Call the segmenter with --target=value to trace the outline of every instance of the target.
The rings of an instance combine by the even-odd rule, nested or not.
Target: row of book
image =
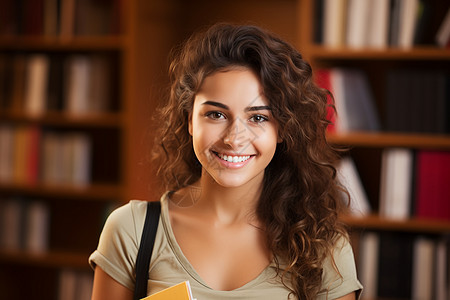
[[[443,220],[450,221],[450,152],[425,150],[415,150],[404,148],[385,148],[381,154],[379,205],[378,210],[379,217],[390,219],[405,220],[413,217],[424,219]],[[350,205],[351,212],[356,216],[366,216],[373,210],[356,165],[350,155],[342,158],[337,168],[338,178],[341,184],[348,189],[351,198]]]
[[[381,179],[380,182],[380,201],[379,212],[380,216],[395,219],[406,219],[412,216],[420,218],[443,220],[450,220],[450,152],[421,150],[417,151],[405,148],[390,148],[384,150],[382,154]]]
[[[330,108],[328,118],[332,123],[328,128],[330,132],[343,133],[354,131],[377,131],[381,130],[393,132],[424,133],[434,133],[443,134],[450,133],[450,76],[447,71],[406,69],[388,71],[386,75],[385,90],[384,122],[380,120],[379,113],[370,83],[366,75],[362,70],[349,68],[317,69],[315,76],[318,84],[332,93],[335,102],[336,112]]]
[[[59,277],[58,300],[82,300],[91,299],[93,283],[93,272],[80,271],[71,269],[64,269],[60,271]]]
[[[380,121],[374,98],[369,81],[366,75],[362,70],[346,68],[332,68],[328,69],[321,69],[317,70],[315,75],[318,85],[330,91],[333,97],[336,110],[329,108],[328,114],[328,118],[332,123],[328,128],[329,132],[343,133],[353,131],[377,131],[381,129]]]
[[[437,44],[444,47],[448,45],[450,36],[450,12],[448,4],[439,6],[432,1],[420,0],[317,0],[315,11],[315,42],[330,47],[345,47],[358,49],[363,48],[376,48],[380,49],[391,47],[410,48],[417,44]]]
[[[113,102],[111,98],[114,94],[113,88],[113,65],[108,56],[99,54],[74,54],[70,55],[35,53],[10,55],[6,53],[0,53],[0,110],[13,110],[36,116],[41,115],[48,111],[62,111],[74,115],[79,115],[105,112],[111,110]]]
[[[34,200],[29,201],[18,198],[13,198],[3,199],[0,199],[0,249],[12,251],[16,251],[20,250],[27,251],[31,253],[43,253],[48,250],[49,240],[50,211],[46,203],[42,201]]]
[[[23,35],[55,36],[70,37],[74,35],[103,35],[116,34],[119,32],[120,20],[120,1],[116,0],[111,1],[97,0],[2,0],[0,3],[0,36]]]
[[[450,243],[448,239],[394,232],[368,232],[362,233],[359,242],[358,275],[365,288],[361,299],[394,299],[447,300],[450,295]]]
[[[447,71],[434,71],[411,69],[395,70],[388,72],[387,76],[386,91],[386,120],[385,129],[389,131],[429,133],[437,133],[441,134],[450,133],[450,75]]]
[[[15,126],[8,124],[0,124],[0,182],[28,185],[34,185],[40,183],[51,185],[85,186],[89,184],[91,180],[91,161],[92,143],[88,134],[83,132],[65,132],[47,131],[37,126],[29,125]]]

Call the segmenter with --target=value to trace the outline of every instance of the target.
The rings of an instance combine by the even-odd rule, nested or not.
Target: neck
[[[218,222],[230,224],[244,220],[245,221],[254,220],[257,205],[261,192],[261,188],[262,184],[261,180],[256,182],[252,181],[242,186],[236,187],[224,187],[220,185],[208,174],[205,171],[196,186],[199,188],[198,200],[197,205],[201,206],[211,216],[217,219]]]

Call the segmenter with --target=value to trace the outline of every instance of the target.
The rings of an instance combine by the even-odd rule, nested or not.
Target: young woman
[[[294,48],[274,35],[254,26],[236,26],[228,24],[218,24],[190,38],[177,53],[171,65],[170,72],[172,85],[167,105],[161,111],[162,129],[158,138],[155,160],[160,162],[159,175],[166,184],[166,192],[161,199],[162,211],[149,271],[149,294],[186,280],[190,281],[194,297],[199,300],[234,299],[356,299],[362,287],[357,279],[353,255],[344,226],[337,219],[343,209],[341,189],[335,178],[336,153],[326,141],[327,93],[313,83],[311,67]],[[91,265],[96,266],[92,300],[132,299],[135,278],[134,268],[146,211],[146,201],[132,201],[111,214],[102,233],[98,248],[90,258]]]

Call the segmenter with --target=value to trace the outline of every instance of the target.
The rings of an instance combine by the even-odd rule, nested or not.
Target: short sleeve
[[[324,263],[322,281],[322,291],[318,294],[318,299],[335,299],[346,295],[352,292],[356,292],[356,297],[358,298],[363,288],[357,277],[355,262],[352,248],[347,239],[341,238],[337,243],[333,253],[334,262],[338,272],[336,270],[331,259],[327,258]]]
[[[98,247],[89,258],[90,265],[94,268],[98,266],[116,281],[131,290],[134,290],[135,280],[135,264],[139,245],[142,232],[142,228],[145,217],[147,201],[130,201],[129,203],[113,211],[107,219],[99,239]]]

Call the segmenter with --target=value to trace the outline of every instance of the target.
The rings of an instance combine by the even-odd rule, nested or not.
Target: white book
[[[382,49],[388,47],[389,43],[389,37],[390,15],[390,0],[370,0],[370,12],[368,17],[367,34],[367,39],[366,43],[369,48],[373,48]]]
[[[92,293],[93,281],[93,277],[92,273],[80,272],[77,274],[76,283],[76,293],[75,298],[76,300],[80,300],[91,299]]]
[[[75,21],[76,0],[60,0],[60,26],[59,31],[60,35],[64,38],[69,38],[73,36],[74,35]]]
[[[71,114],[75,115],[86,114],[89,110],[89,98],[91,78],[91,59],[87,56],[80,55],[78,56],[74,56],[69,59],[68,66],[68,82],[66,86],[67,90],[66,97],[66,111]]]
[[[337,177],[340,183],[345,187],[346,187],[350,195],[350,210],[353,215],[358,216],[364,216],[370,214],[370,206],[368,198],[353,160],[351,157],[345,157],[340,160],[337,169]],[[346,194],[344,199],[346,200]]]
[[[71,168],[70,183],[79,186],[84,186],[88,185],[90,181],[91,161],[91,141],[88,135],[81,133],[75,133],[68,136],[68,141],[71,146],[71,156],[70,160]]]
[[[368,80],[364,73],[360,70],[354,69],[347,69],[343,71],[345,105],[344,108],[346,111],[345,115],[347,119],[348,129],[350,131],[376,131],[380,129],[380,124],[377,111],[375,107],[373,96]]]
[[[420,237],[414,241],[413,256],[413,263],[412,286],[412,300],[429,300],[433,299],[433,269],[434,243],[432,240]]]
[[[75,167],[74,164],[74,152],[73,137],[72,139],[73,134],[67,133],[60,136],[61,142],[61,149],[60,147],[61,154],[60,175],[62,179],[61,182],[66,185],[72,185],[73,181],[73,171]]]
[[[364,287],[364,291],[361,296],[361,299],[371,299],[369,300],[377,299],[378,279],[379,246],[379,235],[374,232],[366,232],[361,236],[360,243],[360,252],[359,266],[360,264],[359,274],[360,280]]]
[[[401,2],[404,0],[391,0],[390,16],[389,27],[389,45],[393,47],[398,47],[399,45],[400,20],[401,8]]]
[[[435,268],[436,278],[435,283],[433,288],[435,289],[436,293],[436,300],[445,300],[449,299],[448,288],[450,288],[449,281],[449,275],[446,270],[450,270],[449,261],[448,250],[449,252],[447,241],[443,239],[438,241],[436,245],[436,253]]]
[[[44,15],[43,31],[44,35],[50,36],[54,36],[58,34],[58,0],[44,0],[43,17]]]
[[[449,41],[450,37],[450,8],[449,8],[444,19],[439,28],[437,32],[435,37],[437,44],[441,47],[446,47]]]
[[[323,42],[325,46],[330,47],[339,47],[344,45],[346,20],[346,0],[324,0],[324,4],[323,9],[324,9],[323,18]]]
[[[22,237],[24,218],[24,206],[21,200],[12,198],[3,201],[0,213],[0,226],[1,224],[0,231],[0,245],[2,249],[11,250],[18,250],[22,248]]]
[[[336,115],[335,122],[335,128],[336,132],[340,133],[344,133],[349,131],[348,117],[346,107],[345,77],[344,70],[337,68],[333,68],[330,72],[330,82],[332,87],[334,100],[335,100]]]
[[[92,58],[92,64],[91,81],[88,100],[88,108],[90,112],[103,112],[107,111],[112,94],[111,91],[111,86],[112,84],[111,79],[112,69],[110,64],[111,62],[103,56],[97,55]]]
[[[49,58],[45,55],[37,54],[30,57],[27,62],[25,94],[25,111],[32,115],[40,115],[45,112],[46,106],[47,93],[49,70]]]
[[[411,149],[401,148],[388,148],[383,150],[382,157],[380,188],[380,215],[383,217],[395,219],[405,219],[410,217],[411,193],[412,184],[413,162],[413,153]]]
[[[59,277],[58,298],[58,300],[76,300],[77,280],[76,274],[73,270],[65,269],[60,272]]]
[[[398,47],[405,48],[409,49],[413,46],[415,30],[417,25],[418,20],[419,0],[401,0],[400,5],[399,35],[398,36]]]
[[[365,47],[367,45],[366,40],[368,33],[368,21],[370,16],[373,12],[370,9],[371,0],[348,0],[347,13],[346,36],[346,44],[349,48],[353,48],[357,49]]]
[[[26,217],[25,244],[25,249],[31,252],[36,253],[45,253],[48,249],[49,221],[50,216],[48,207],[42,202],[35,201],[30,203],[27,207],[26,213]]]
[[[44,183],[49,184],[59,184],[63,182],[63,178],[61,170],[63,166],[62,144],[63,142],[59,134],[52,132],[46,132],[42,140],[43,145],[42,147],[43,151],[42,158],[42,179]]]

